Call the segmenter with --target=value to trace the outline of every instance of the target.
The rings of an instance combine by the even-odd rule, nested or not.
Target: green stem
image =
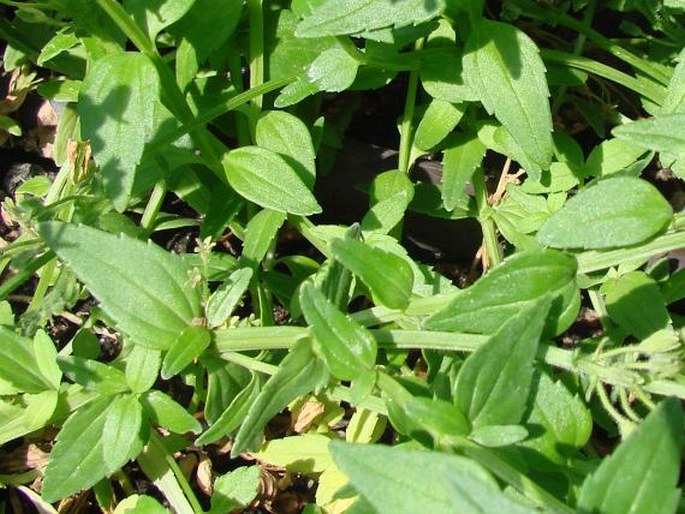
[[[472,179],[478,213],[478,219],[482,230],[485,249],[490,266],[495,266],[502,262],[502,256],[498,240],[494,222],[491,217],[492,209],[488,201],[488,195],[485,183],[484,174],[482,168],[478,168],[474,173]]]
[[[417,71],[411,71],[409,76],[405,103],[400,125],[400,132],[401,136],[399,149],[398,170],[408,175],[411,165],[411,151],[413,143],[413,122],[418,86],[418,81],[419,77]],[[420,50],[423,44],[421,40],[415,43],[415,49]]]
[[[44,267],[28,308],[29,309],[35,309],[40,304],[44,297],[53,280],[56,268],[57,262],[56,260],[51,260]]]
[[[155,223],[166,194],[166,189],[160,182],[154,187],[149,199],[143,212],[140,223],[146,234],[151,234],[155,227]]]
[[[262,85],[264,81],[264,61],[263,57],[264,47],[264,17],[263,13],[262,0],[247,0],[249,15],[249,56],[250,78],[250,89]],[[254,105],[261,110],[262,106],[262,96],[254,97]]]

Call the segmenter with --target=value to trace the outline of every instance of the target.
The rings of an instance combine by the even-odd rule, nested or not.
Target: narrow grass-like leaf
[[[300,306],[314,338],[313,349],[325,362],[332,375],[341,380],[353,380],[374,366],[376,354],[376,341],[366,329],[359,325],[329,302],[324,294],[319,291],[310,283],[305,283],[301,289],[300,296]]]
[[[202,429],[201,424],[179,404],[167,395],[157,390],[151,390],[141,396],[140,400],[145,412],[157,425],[174,433],[183,434],[187,432],[200,433]]]
[[[208,327],[215,328],[223,324],[230,316],[242,298],[249,284],[253,274],[252,268],[240,268],[232,273],[209,298],[206,308],[206,315]]]
[[[522,310],[503,325],[492,338],[467,358],[458,375],[455,394],[456,404],[470,421],[474,428],[492,425],[515,425],[519,423],[526,409],[534,370],[533,365],[549,306],[549,297],[544,296]]]
[[[426,320],[423,325],[427,330],[483,333],[492,334],[499,330],[502,324],[526,307],[535,304],[541,296],[549,293],[552,298],[552,306],[545,328],[545,334],[554,335],[567,328],[567,324],[575,320],[575,313],[565,314],[570,305],[577,305],[578,287],[575,280],[577,265],[573,257],[554,250],[539,250],[518,253],[508,258],[471,286],[456,296],[449,304]]]
[[[412,269],[401,257],[377,248],[372,247],[357,240],[351,239],[334,239],[330,245],[331,250],[336,259],[360,278],[368,288],[375,302],[396,309],[402,309],[407,306],[411,292],[414,278]]]
[[[200,303],[198,294],[191,284],[189,270],[179,256],[171,254],[152,244],[148,244],[128,237],[109,234],[89,227],[57,222],[46,222],[39,225],[38,232],[43,240],[72,268],[77,276],[100,302],[103,309],[115,322],[120,329],[132,338],[134,342],[154,349],[168,349],[184,329],[192,323],[193,318],[200,315]]]
[[[619,176],[602,180],[582,191],[567,201],[562,208],[551,216],[539,230],[537,238],[540,243],[557,248],[570,248],[601,249],[638,244],[660,232],[674,218],[671,206],[654,186],[639,178]]]
[[[676,487],[679,475],[682,446],[683,415],[679,400],[670,397],[659,404],[623,443],[619,445],[612,455],[604,459],[597,470],[585,480],[581,489],[578,501],[579,512],[600,512],[604,514],[616,514],[650,512],[656,514],[675,513],[681,493]]]
[[[84,140],[90,140],[94,159],[101,171],[107,196],[119,211],[123,211],[127,206],[133,186],[137,166],[140,161],[146,142],[153,136],[155,105],[159,100],[159,79],[155,67],[145,55],[138,53],[121,52],[105,56],[94,61],[85,79],[79,95],[78,110],[80,115],[81,133]]]
[[[281,156],[263,148],[252,146],[245,146],[229,152],[223,160],[223,164],[228,180],[232,187],[244,197],[263,207],[282,212],[304,215],[319,213],[321,209],[313,195],[302,181],[296,172]]]
[[[445,0],[367,0],[348,0],[344,2],[337,0],[329,0],[316,6],[312,13],[299,24],[296,31],[297,37],[319,37],[352,34],[390,27],[398,28],[412,24],[417,24],[438,17],[445,8]]]
[[[459,456],[435,452],[409,450],[381,445],[356,445],[333,441],[328,445],[335,462],[349,479],[351,484],[374,508],[377,514],[415,513],[424,512],[434,514],[454,514],[453,492],[447,481],[447,477],[460,481],[469,479],[481,485],[491,494],[499,489],[494,480],[485,470],[473,461]],[[475,505],[470,509],[457,511],[463,513],[480,512]]]
[[[128,391],[129,388],[125,373],[109,365],[94,360],[86,359],[74,356],[59,356],[58,363],[63,373],[73,381],[92,391],[96,391],[102,394],[114,394]]]
[[[493,113],[539,170],[549,168],[553,152],[551,113],[548,98],[549,92],[545,76],[545,68],[536,45],[529,37],[512,25],[483,19],[474,25],[465,45],[463,60],[464,77],[471,90],[476,93],[488,112]]]
[[[311,350],[311,344],[309,340],[303,340],[297,342],[290,352],[280,364],[277,372],[266,382],[259,395],[252,404],[237,434],[231,453],[236,456],[242,451],[258,448],[264,427],[270,419],[293,400],[325,385],[328,380],[329,375],[326,367]]]
[[[162,378],[167,379],[179,373],[205,350],[209,345],[211,341],[211,332],[203,326],[191,326],[186,327],[169,349],[164,358],[162,364],[161,374]]]

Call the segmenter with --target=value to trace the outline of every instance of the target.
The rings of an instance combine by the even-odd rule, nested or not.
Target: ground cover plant
[[[685,9],[683,1],[273,0],[0,0],[5,91],[0,105],[3,181],[0,305],[0,512],[301,512],[312,513],[491,512],[667,513],[683,510],[680,493],[685,378],[682,371],[685,225],[682,181],[685,177]]]

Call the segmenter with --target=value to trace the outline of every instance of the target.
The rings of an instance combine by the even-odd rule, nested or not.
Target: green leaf
[[[55,388],[52,375],[46,376],[41,368],[36,352],[37,348],[31,340],[18,335],[12,330],[0,325],[0,379],[12,385],[19,392],[36,393]]]
[[[139,435],[140,406],[136,407],[133,395],[112,401],[111,397],[101,397],[72,413],[66,421],[58,435],[56,443],[50,454],[50,460],[45,473],[42,492],[42,498],[51,503],[87,488],[91,487],[101,479],[110,475],[138,453],[142,447],[143,442]],[[115,447],[111,444],[123,440],[118,438],[122,429],[134,430],[138,422],[138,430],[127,436],[128,446]]]
[[[206,313],[207,322],[209,328],[215,328],[225,323],[239,303],[248,287],[253,274],[252,268],[246,267],[235,271],[214,291],[207,302]]]
[[[285,358],[280,364],[277,372],[266,382],[259,395],[252,404],[237,434],[231,453],[236,456],[242,451],[258,448],[263,429],[270,420],[293,400],[325,385],[329,379],[327,368],[311,350],[311,344],[309,340],[301,340],[296,343]]]
[[[336,47],[324,51],[313,61],[308,70],[307,75],[308,82],[313,85],[320,91],[339,92],[348,89],[355,80],[360,62],[353,57],[341,48]]]
[[[613,284],[605,284],[607,290],[605,300],[607,310],[611,319],[628,332],[641,340],[646,338],[659,330],[671,328],[671,320],[663,298],[656,282],[643,271],[635,271],[622,276]]]
[[[118,237],[89,227],[57,222],[46,222],[38,225],[38,233],[57,255],[73,269],[76,275],[99,301],[103,310],[112,318],[121,330],[132,338],[134,342],[153,349],[168,349],[182,332],[200,313],[200,302],[198,293],[192,286],[188,269],[179,256],[171,254],[152,244],[148,244],[125,236]]]
[[[401,405],[401,409],[412,426],[411,433],[422,431],[428,432],[436,442],[444,441],[449,442],[452,438],[468,434],[471,428],[469,422],[460,410],[450,403],[440,399],[415,396],[410,398]]]
[[[125,372],[126,380],[132,392],[137,393],[141,393],[147,391],[153,386],[157,379],[161,366],[161,351],[150,349],[139,345],[135,345],[127,357]]]
[[[297,117],[284,111],[269,111],[262,114],[256,123],[255,136],[257,144],[261,147],[279,154],[293,167],[302,181],[309,189],[313,188],[316,175],[315,159],[316,155],[309,130],[305,124]]]
[[[481,163],[485,154],[486,148],[475,134],[461,134],[452,138],[450,146],[444,150],[443,165],[442,186],[441,190],[443,202],[446,210],[451,211],[465,202],[467,197],[466,186],[476,169]]]
[[[487,111],[494,114],[538,169],[527,172],[549,168],[553,152],[551,111],[548,100],[549,92],[545,77],[545,69],[537,47],[530,38],[514,26],[498,22],[482,19],[473,28],[466,42],[463,59],[464,77],[471,90],[476,93]]]
[[[578,509],[582,512],[600,512],[604,514],[616,514],[646,512],[657,514],[675,513],[681,493],[676,487],[679,477],[682,442],[683,415],[679,399],[669,398],[660,403],[622,444],[608,457],[604,458],[598,469],[583,482],[578,501]]]
[[[593,426],[591,413],[580,398],[569,391],[562,381],[554,382],[546,372],[542,372],[533,386],[532,408],[526,419],[526,425],[531,427],[531,437],[519,444],[524,448],[531,448],[554,463],[563,464],[566,458],[571,457],[576,449],[582,448],[589,440]],[[526,452],[526,458],[532,464],[539,460],[534,457],[529,457]]]
[[[125,373],[107,364],[102,363],[95,360],[86,359],[74,356],[59,356],[57,361],[64,374],[74,382],[79,384],[89,390],[98,392],[104,395],[108,395],[120,393],[128,391],[129,387]]]
[[[102,457],[104,466],[108,474],[113,473],[129,460],[135,458],[142,449],[144,442],[141,431],[143,424],[143,409],[137,394],[118,396],[108,407],[104,427],[102,433]]]
[[[135,494],[127,497],[118,503],[112,514],[168,514],[169,511],[165,508],[155,499],[150,496]]]
[[[324,472],[328,469],[336,468],[328,448],[331,438],[321,434],[312,433],[292,436],[266,442],[260,450],[254,454],[259,460],[285,469],[294,473],[311,474]]]
[[[685,113],[673,113],[640,120],[616,127],[612,130],[612,134],[619,139],[643,149],[667,153],[674,156],[682,157],[685,153],[684,147],[685,141]]]
[[[537,239],[540,243],[556,248],[570,248],[601,249],[638,244],[660,232],[673,218],[672,208],[656,188],[640,178],[622,176],[605,179],[581,191],[567,202],[562,208],[551,216],[538,232]]]
[[[586,176],[591,176],[604,177],[622,171],[634,163],[639,157],[645,153],[644,148],[623,140],[616,138],[606,140],[594,147],[587,159],[584,172]]]
[[[22,399],[25,404],[12,409],[8,412],[2,412],[0,415],[0,446],[8,442],[36,431],[48,425],[58,405],[59,396],[57,391],[53,390],[46,390],[35,395],[27,394],[22,395]],[[0,407],[4,409],[5,405],[0,404]]]
[[[549,293],[552,299],[552,307],[545,326],[544,334],[556,335],[565,329],[575,318],[575,312],[566,313],[573,305],[577,310],[578,287],[575,280],[577,265],[573,257],[554,250],[539,250],[535,251],[520,252],[504,260],[502,264],[492,269],[472,286],[462,291],[446,306],[425,320],[423,326],[427,330],[483,333],[492,335],[509,319],[526,307],[534,304],[544,295]]]
[[[476,505],[469,509],[455,511],[452,489],[447,482],[447,476],[459,481],[467,480],[471,483],[476,483],[487,489],[488,493],[500,492],[493,478],[476,463],[464,457],[436,452],[409,450],[381,445],[354,445],[332,440],[329,448],[338,467],[346,474],[355,490],[373,506],[378,514],[417,513],[446,514],[479,512]]]
[[[677,58],[678,63],[675,67],[667,88],[666,96],[662,104],[661,114],[668,114],[680,112],[685,112],[685,51],[681,50]]]
[[[241,467],[231,472],[222,475],[216,478],[212,493],[210,514],[221,514],[245,507],[250,504],[257,494],[260,483],[261,469],[258,465]]]
[[[166,0],[162,2],[151,2],[144,0],[125,0],[124,5],[127,11],[131,13],[136,22],[146,31],[153,42],[156,40],[158,34],[165,28],[177,21],[192,7],[194,0]]]
[[[286,217],[284,213],[265,209],[256,214],[249,222],[245,230],[245,237],[240,262],[251,268],[256,268],[266,255]]]
[[[529,434],[525,427],[518,425],[487,425],[475,429],[470,435],[470,439],[485,447],[499,447],[508,446],[525,440]]]
[[[186,327],[169,349],[164,358],[162,363],[161,376],[165,380],[179,373],[194,360],[201,355],[211,342],[211,332],[204,326],[190,326]]]
[[[508,320],[490,339],[467,358],[462,367],[457,378],[455,394],[455,402],[470,421],[474,429],[491,425],[515,425],[519,423],[526,409],[534,371],[533,366],[549,305],[549,296],[543,296]]]
[[[394,309],[404,309],[408,304],[414,279],[413,270],[401,257],[353,239],[335,239],[330,244],[331,251],[336,259],[360,278],[368,288],[375,302]]]
[[[155,67],[147,57],[140,53],[122,53],[108,55],[96,60],[87,74],[80,92],[78,106],[80,117],[82,140],[89,140],[95,161],[101,171],[106,194],[119,211],[124,211],[128,204],[135,178],[136,168],[141,159],[145,145],[153,135],[155,106],[159,101],[159,79]]]
[[[537,514],[539,510],[531,506],[518,503],[512,496],[502,492],[498,487],[475,479],[469,476],[459,477],[447,476],[446,479],[453,504],[454,512],[480,514],[487,514],[497,512],[511,514]]]
[[[333,257],[328,260],[327,265],[322,266],[322,270],[323,276],[317,275],[320,280],[315,282],[328,300],[339,310],[345,312],[351,299],[353,283],[354,278],[352,273]],[[360,235],[360,228],[358,224],[354,224],[346,231],[345,238],[359,239]]]
[[[326,296],[315,288],[311,283],[305,283],[300,290],[300,304],[304,315],[314,339],[313,350],[325,363],[332,375],[342,380],[353,380],[374,366],[376,355],[376,341],[367,330],[339,310],[327,300]]]
[[[48,42],[44,44],[36,62],[39,66],[43,66],[46,62],[79,44],[79,40],[72,30],[64,28],[58,31]]]
[[[465,112],[465,104],[455,104],[438,99],[433,99],[428,106],[416,130],[414,137],[414,144],[419,148],[427,151],[438,145],[458,124]]]
[[[172,432],[180,434],[184,434],[190,432],[197,434],[201,432],[202,428],[200,423],[179,404],[170,397],[160,391],[155,390],[151,390],[141,396],[140,401],[147,416],[150,417],[155,424]]]
[[[312,194],[293,169],[284,159],[274,152],[256,146],[245,146],[229,152],[223,160],[224,168],[229,182],[234,189],[244,197],[263,207],[282,212],[304,215],[308,215],[321,212],[321,208]]]
[[[337,0],[328,0],[315,8],[297,27],[296,36],[305,38],[354,34],[382,28],[392,27],[396,28],[428,21],[439,16],[445,8],[445,0],[432,0],[428,3],[424,0],[348,0],[344,2]]]

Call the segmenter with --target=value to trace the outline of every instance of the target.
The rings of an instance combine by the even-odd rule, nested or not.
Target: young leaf
[[[151,40],[155,41],[160,31],[180,19],[192,6],[195,0],[166,0],[163,2],[149,2],[142,0],[125,0],[124,5],[127,11],[131,13],[136,22],[147,32]]]
[[[619,176],[602,180],[582,191],[572,198],[558,211],[551,216],[538,232],[537,239],[542,244],[556,248],[570,248],[601,249],[638,244],[653,236],[663,229],[674,218],[671,206],[655,187],[640,178]]]
[[[267,253],[285,219],[285,213],[265,209],[256,214],[250,221],[247,226],[245,232],[245,238],[240,262],[253,269],[257,267]]]
[[[162,378],[167,379],[179,373],[205,350],[209,345],[211,341],[211,332],[205,327],[192,325],[185,328],[170,348],[163,359],[161,373]]]
[[[322,358],[333,376],[342,380],[354,380],[361,374],[371,369],[375,365],[376,351],[376,341],[367,330],[337,309],[327,298],[310,283],[305,283],[302,287],[300,293],[300,306],[314,338],[313,350]]]
[[[297,28],[296,33],[298,37],[310,38],[354,34],[389,27],[397,28],[413,24],[414,25],[436,18],[441,14],[445,6],[445,0],[432,0],[428,3],[424,0],[348,0],[344,2],[337,0],[329,0],[317,6],[310,15],[306,16]]]
[[[215,328],[223,324],[231,315],[243,296],[248,287],[253,274],[252,268],[247,267],[245,268],[240,268],[232,273],[209,298],[206,308],[206,317],[209,328]]]
[[[669,398],[659,404],[623,443],[621,443],[611,456],[604,458],[598,469],[583,482],[578,501],[579,512],[601,512],[607,514],[616,514],[646,512],[663,514],[675,512],[681,493],[676,487],[679,475],[682,446],[683,415],[679,399]]]
[[[43,499],[50,503],[92,486],[124,465],[142,446],[142,441],[135,432],[129,447],[111,447],[112,440],[105,439],[105,434],[116,438],[122,427],[135,428],[135,419],[139,414],[133,404],[129,417],[123,412],[109,416],[113,409],[119,409],[122,404],[113,403],[111,397],[100,397],[76,411],[67,419],[57,437],[57,441],[50,454],[50,460],[45,473],[42,492]],[[106,429],[107,424],[115,421],[119,423]],[[104,460],[105,450],[109,456],[109,460]]]
[[[123,372],[109,365],[93,360],[72,356],[59,356],[57,362],[64,374],[73,381],[92,391],[96,391],[104,395],[115,394],[128,391],[129,388],[126,376]]]
[[[267,422],[293,400],[325,385],[329,377],[326,367],[311,350],[311,344],[309,340],[301,340],[296,343],[285,358],[280,364],[277,372],[266,382],[259,395],[252,404],[238,432],[232,449],[231,454],[236,455],[243,451],[257,447],[262,436],[262,431]]]
[[[79,226],[58,222],[46,222],[38,225],[38,232],[43,240],[73,269],[76,275],[99,301],[103,309],[134,342],[153,349],[168,349],[182,332],[200,313],[200,300],[197,292],[190,284],[189,270],[179,256],[171,254],[154,245],[123,236],[119,237],[85,226]]]
[[[419,148],[426,151],[438,145],[458,124],[465,112],[465,104],[458,105],[438,99],[433,99],[426,110],[416,130],[414,137],[414,144]]]
[[[108,197],[120,212],[126,209],[132,190],[137,166],[141,159],[146,142],[153,136],[155,103],[159,102],[159,79],[153,63],[142,53],[121,52],[108,55],[96,60],[87,74],[80,92],[78,107],[83,140],[89,140],[95,161],[101,170],[105,189]]]
[[[275,153],[259,147],[251,146],[246,146],[230,151],[223,160],[224,168],[229,182],[234,189],[244,197],[263,207],[282,212],[304,215],[308,215],[321,212],[321,208],[312,194],[293,169],[282,157]]]
[[[44,375],[38,363],[34,347],[31,340],[18,335],[12,330],[0,325],[0,338],[2,342],[0,346],[0,379],[11,384],[18,392],[37,393],[54,388],[50,377]]]
[[[413,270],[401,257],[353,239],[336,239],[331,242],[330,248],[335,258],[361,279],[371,292],[375,302],[394,309],[404,309],[408,304],[414,279]]]
[[[118,396],[108,407],[104,427],[102,433],[102,452],[103,466],[108,476],[129,460],[135,458],[142,449],[144,442],[141,431],[142,427],[143,409],[136,394]]]
[[[295,116],[284,111],[268,111],[260,116],[257,122],[255,130],[255,137],[257,144],[261,147],[279,154],[288,161],[308,188],[312,190],[316,176],[315,159],[315,153],[311,135],[305,123]]]
[[[126,359],[126,367],[125,372],[126,380],[132,392],[137,393],[141,393],[149,390],[154,384],[158,377],[161,365],[161,351],[150,349],[139,345],[135,345]]]
[[[211,508],[208,514],[221,514],[244,508],[254,499],[258,491],[260,483],[261,468],[257,465],[241,467],[233,471],[217,477],[214,483],[213,492],[211,500]]]
[[[473,461],[460,456],[434,452],[409,450],[381,445],[356,445],[333,441],[329,445],[334,461],[349,479],[351,484],[374,508],[377,514],[417,513],[424,512],[434,514],[454,514],[453,493],[447,482],[447,476],[459,481],[469,479],[485,488],[489,494],[500,491],[493,478],[481,467]],[[471,509],[457,510],[461,513],[481,512],[474,505]]]
[[[446,306],[425,320],[423,325],[427,330],[469,332],[493,334],[509,319],[527,306],[535,304],[541,296],[550,293],[552,300],[552,307],[543,333],[553,335],[562,332],[575,318],[575,312],[565,315],[570,306],[577,305],[574,301],[578,296],[578,287],[575,280],[577,265],[573,257],[554,250],[538,250],[514,254],[496,267],[470,287],[462,291]]]
[[[544,296],[522,310],[501,326],[495,335],[466,359],[457,378],[455,394],[455,402],[470,421],[474,428],[492,425],[515,425],[519,423],[526,409],[533,375],[533,364],[549,306],[549,296]]]
[[[461,134],[453,138],[449,147],[444,151],[443,164],[442,186],[441,190],[443,202],[446,210],[451,211],[456,207],[463,204],[467,195],[465,188],[476,168],[480,165],[487,149],[475,134]]]
[[[411,422],[415,431],[426,431],[438,442],[442,440],[449,441],[452,437],[467,435],[471,428],[469,422],[460,410],[450,403],[443,400],[415,396],[410,398],[400,406],[406,416],[407,420]]]
[[[465,45],[463,60],[464,77],[471,90],[477,94],[484,107],[498,119],[539,170],[549,168],[553,152],[551,111],[548,100],[549,92],[545,76],[545,69],[537,47],[530,38],[514,26],[490,20],[483,19],[474,25]]]
[[[200,433],[202,429],[201,424],[179,404],[167,395],[158,390],[151,390],[141,396],[140,400],[146,415],[156,424],[163,428],[175,433],[182,434],[187,432]]]

